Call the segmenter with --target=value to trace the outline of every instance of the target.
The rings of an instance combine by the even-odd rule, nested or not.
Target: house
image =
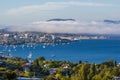
[[[67,64],[64,64],[61,66],[65,69],[66,69],[71,65]]]
[[[24,70],[25,71],[29,71],[31,64],[32,63],[25,63],[27,64],[23,64],[22,67]]]
[[[120,77],[114,76],[112,77],[116,80],[120,80]]]
[[[49,71],[50,74],[55,74],[57,70],[57,68],[50,68]]]
[[[49,68],[48,64],[45,64],[44,67],[48,69]]]

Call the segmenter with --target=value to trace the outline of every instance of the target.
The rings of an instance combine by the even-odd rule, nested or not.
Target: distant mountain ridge
[[[120,24],[120,20],[116,21],[118,20],[104,20],[104,22],[108,23],[119,24]]]
[[[53,19],[46,20],[49,22],[50,21],[77,21],[74,19],[63,19],[59,18],[55,18]]]

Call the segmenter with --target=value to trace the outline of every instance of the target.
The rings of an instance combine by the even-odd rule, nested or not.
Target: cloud
[[[96,6],[100,7],[109,6],[113,6],[110,4],[98,3],[86,2],[75,2],[72,1],[68,2],[49,2],[46,4],[55,5],[61,5],[74,6],[87,6],[98,7]]]
[[[78,21],[80,22],[68,21],[52,21],[48,22],[44,21],[36,21],[38,22],[34,22],[29,24],[23,25],[19,25],[12,27],[11,26],[9,30],[12,31],[36,31],[40,32],[55,33],[83,33],[98,34],[120,34],[120,24],[109,24],[102,22],[90,21],[92,22],[82,22]]]
[[[61,6],[57,5],[59,6],[54,5],[50,5],[46,4],[44,5],[40,5],[26,6],[17,8],[8,10],[7,13],[9,15],[14,15],[23,14],[27,14],[35,12],[42,10],[55,10],[64,8],[66,6]]]
[[[76,7],[74,6],[78,7],[82,6],[95,7],[99,7],[112,6],[111,4],[98,3],[84,2],[75,2],[71,1],[73,2],[69,1],[71,2],[48,2],[40,5],[36,5],[24,6],[16,8],[10,9],[5,13],[9,15],[14,15],[27,14],[35,12],[45,10],[43,11],[48,10],[58,10],[73,6]]]

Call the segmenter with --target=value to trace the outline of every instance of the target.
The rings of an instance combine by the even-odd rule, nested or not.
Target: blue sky
[[[117,19],[117,21],[120,17],[120,0],[1,0],[0,3],[0,24],[3,25],[5,24],[6,25],[21,24],[28,23],[36,21],[40,21],[47,20],[53,18],[73,18],[77,20],[89,21],[90,20],[96,20],[113,19]]]

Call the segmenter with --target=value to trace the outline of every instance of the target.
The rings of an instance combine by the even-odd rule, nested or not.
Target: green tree
[[[92,77],[95,75],[96,71],[95,64],[93,64],[90,66],[90,70],[88,71],[90,71],[88,76],[88,80],[92,80]]]
[[[81,80],[88,80],[87,75],[88,77],[88,71],[89,67],[88,69],[88,64],[83,64],[80,69],[79,71],[80,77]]]

